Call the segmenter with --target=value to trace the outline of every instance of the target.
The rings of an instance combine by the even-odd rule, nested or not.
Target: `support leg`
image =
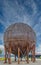
[[[20,62],[20,48],[18,48],[18,65]]]
[[[28,53],[29,55],[29,50],[27,46],[27,63],[29,63],[29,56]]]
[[[8,53],[8,63],[11,64],[11,48],[9,48]]]
[[[15,62],[16,60],[16,54],[15,56]]]
[[[32,49],[32,61],[35,62],[35,44]]]
[[[6,46],[4,46],[5,52],[5,59],[4,63],[7,63],[7,53]]]

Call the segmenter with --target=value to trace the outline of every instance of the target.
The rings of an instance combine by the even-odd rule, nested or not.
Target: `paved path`
[[[36,62],[34,63],[30,61],[29,64],[26,64],[28,63],[23,61],[21,62],[20,63],[20,64],[17,63],[19,62],[13,62],[10,64],[7,63],[5,64],[4,63],[3,61],[0,61],[0,65],[36,65],[41,65],[41,60],[36,60]]]

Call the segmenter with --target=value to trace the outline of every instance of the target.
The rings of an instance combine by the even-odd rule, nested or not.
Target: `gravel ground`
[[[41,60],[37,59],[39,60],[35,60],[37,61],[34,63],[30,61],[29,60],[29,64],[26,63],[28,62],[24,61],[20,62],[20,64],[17,63],[19,62],[13,62],[10,64],[7,63],[5,64],[4,63],[3,61],[0,61],[0,65],[36,65],[41,65]]]

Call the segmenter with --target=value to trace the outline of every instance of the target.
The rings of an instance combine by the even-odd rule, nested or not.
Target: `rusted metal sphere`
[[[4,46],[5,44],[8,49],[9,45],[11,45],[11,49],[13,54],[17,54],[17,50],[19,46],[20,48],[24,53],[24,51],[27,47],[28,43],[30,48],[34,45],[33,44],[37,43],[36,42],[36,35],[33,29],[28,25],[24,23],[16,23],[11,25],[6,29],[6,30],[4,34]]]

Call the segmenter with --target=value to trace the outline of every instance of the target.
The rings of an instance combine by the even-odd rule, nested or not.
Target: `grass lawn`
[[[4,57],[0,57],[0,61],[4,61],[6,59]],[[41,59],[41,56],[38,58],[36,59]],[[10,58],[13,60],[14,60],[14,58]],[[30,57],[29,59],[31,59]]]
[[[1,59],[0,57],[0,61],[4,61],[6,59],[2,57]]]

